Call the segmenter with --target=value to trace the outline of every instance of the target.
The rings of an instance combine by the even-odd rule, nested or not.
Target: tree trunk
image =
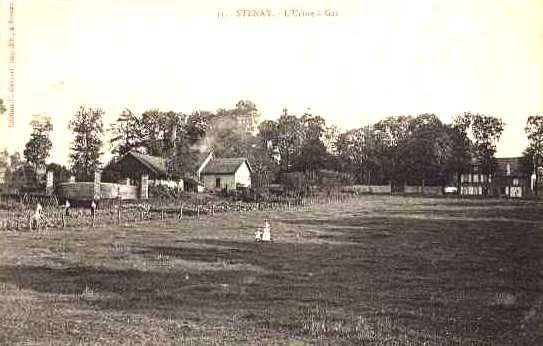
[[[457,183],[456,181],[457,188],[457,192],[460,196],[461,192],[461,173],[457,173]]]

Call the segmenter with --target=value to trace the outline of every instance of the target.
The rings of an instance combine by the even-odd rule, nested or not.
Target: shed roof
[[[201,174],[205,175],[206,174],[234,174],[243,163],[246,163],[251,172],[251,168],[246,158],[242,157],[237,157],[235,158],[224,158],[211,160],[204,168]]]
[[[134,151],[130,151],[127,155],[130,155],[140,162],[155,173],[160,176],[166,176],[167,174],[166,163],[165,159],[161,157],[148,155],[139,153]]]

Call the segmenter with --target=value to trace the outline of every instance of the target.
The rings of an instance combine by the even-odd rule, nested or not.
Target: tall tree
[[[323,142],[325,146],[327,151],[331,154],[337,154],[335,144],[340,134],[338,126],[332,125],[327,127],[326,126],[323,137]]]
[[[543,115],[532,115],[534,116],[529,116],[526,123],[525,132],[527,135],[529,143],[528,142],[528,147],[525,151],[524,156],[528,158],[531,165],[529,168],[529,172],[535,173],[536,177],[536,187],[539,183],[540,178],[539,173],[539,168],[543,163]],[[537,187],[535,190],[537,194]]]
[[[126,108],[121,113],[115,122],[111,125],[109,130],[112,135],[110,142],[112,149],[112,153],[116,156],[122,156],[132,150],[142,151],[143,144],[142,139],[142,131],[140,118],[134,114],[130,109]]]
[[[273,149],[266,144],[268,143],[257,137],[255,145],[248,158],[252,169],[252,181],[255,187],[267,188],[275,179],[279,170],[278,162],[273,158]]]
[[[376,135],[384,141],[383,149],[385,149],[382,154],[381,165],[385,170],[389,172],[390,182],[397,185],[404,184],[408,177],[408,174],[405,169],[405,158],[400,148],[404,145],[411,134],[412,126],[412,116],[392,116],[384,119],[373,125],[373,128],[376,133]]]
[[[69,127],[74,133],[74,139],[72,144],[70,157],[71,163],[71,170],[78,179],[83,180],[91,180],[95,171],[99,169],[101,164],[100,161],[102,141],[102,136],[104,131],[102,118],[105,113],[100,109],[81,106],[73,118],[70,122]]]
[[[145,149],[146,153],[150,155],[166,157],[170,155],[174,147],[175,139],[177,135],[177,130],[184,121],[185,115],[173,111],[163,112],[157,109],[145,111],[141,116],[140,123],[140,130],[139,134],[141,137],[142,145]]]
[[[207,123],[206,117],[207,113],[203,112],[194,112],[185,119],[184,123],[178,123],[175,133],[172,153],[167,156],[167,164],[168,172],[175,176],[192,176],[196,171],[204,152],[207,153],[208,147],[203,141],[206,135]]]
[[[331,155],[327,150],[325,142],[327,134],[327,129],[325,119],[320,116],[311,114],[306,112],[301,116],[289,115],[287,109],[285,108],[282,115],[275,121],[269,120],[262,122],[259,126],[259,136],[270,149],[270,153],[279,159],[280,169],[281,173],[314,171],[331,166]],[[329,134],[330,140],[334,134],[331,130]]]
[[[28,163],[22,160],[21,156],[19,152],[15,152],[15,153],[9,156],[9,166],[7,169],[5,179],[8,190],[15,192],[34,190],[38,187],[38,182],[36,178],[36,173],[34,168]]]
[[[471,161],[470,151],[471,147],[471,143],[468,137],[461,131],[453,125],[449,124],[442,127],[436,140],[436,152],[442,175],[447,178],[446,183],[450,183],[449,178],[456,176],[458,183],[460,180],[460,175],[469,165]]]
[[[444,136],[444,126],[438,117],[434,114],[421,114],[411,120],[410,133],[404,144],[400,149],[401,155],[404,159],[403,161],[405,165],[404,169],[407,174],[407,181],[412,184],[419,184],[424,187],[428,180],[434,185],[442,170],[442,166],[446,160],[446,156],[447,137]]]
[[[339,170],[343,170],[349,172],[355,177],[357,182],[370,185],[375,184],[388,183],[390,178],[388,169],[389,163],[387,159],[388,144],[380,131],[376,131],[372,126],[366,126],[361,128],[348,131],[339,135],[335,145],[337,149],[338,158],[343,165]]]
[[[4,191],[8,184],[9,170],[9,154],[5,148],[4,150],[0,152],[0,193]]]
[[[295,167],[297,171],[313,171],[324,168],[327,166],[329,154],[323,141],[326,129],[326,124],[325,119],[320,116],[313,115],[309,113],[305,113],[300,119],[301,129],[301,138],[300,147],[298,151],[298,155],[295,159]]]
[[[408,181],[413,184],[430,185],[444,185],[448,183],[452,175],[461,171],[469,161],[469,148],[463,140],[458,130],[447,124],[443,124],[437,116],[433,114],[422,114],[412,119],[410,134],[401,150],[405,165],[405,170],[408,175]]]
[[[494,174],[496,163],[494,156],[496,152],[496,146],[504,129],[505,123],[499,118],[485,115],[466,112],[456,118],[454,122],[456,127],[467,135],[472,137],[473,145],[472,150],[475,157],[480,162],[482,174]]]
[[[277,121],[266,121],[260,124],[260,131],[263,137],[267,138],[277,152],[280,159],[280,164],[281,172],[290,172],[295,170],[296,159],[300,154],[303,130],[299,119],[293,115],[289,115],[285,113],[281,115]]]
[[[50,133],[52,130],[52,126],[50,122],[36,122],[36,121],[31,123],[33,130],[29,140],[26,144],[23,154],[27,162],[33,166],[35,170],[45,166],[46,159],[49,157],[52,144],[50,137]]]

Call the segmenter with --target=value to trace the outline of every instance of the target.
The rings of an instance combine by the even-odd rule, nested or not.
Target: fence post
[[[140,199],[148,199],[148,193],[149,177],[147,174],[143,174],[141,177],[140,192]]]

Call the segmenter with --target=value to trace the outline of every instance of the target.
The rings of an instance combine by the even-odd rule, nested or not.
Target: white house
[[[235,190],[237,186],[246,187],[251,187],[251,168],[247,159],[242,157],[232,158],[224,158],[216,159],[211,157],[211,159],[203,161],[204,162],[198,171],[200,178],[207,190],[208,189],[220,189]]]

